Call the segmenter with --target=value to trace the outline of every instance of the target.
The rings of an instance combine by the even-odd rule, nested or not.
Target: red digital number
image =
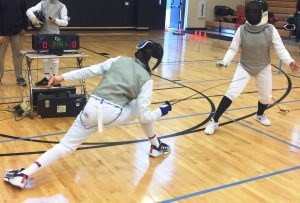
[[[48,47],[48,43],[45,41],[42,42],[42,47],[43,49],[47,49]]]
[[[75,49],[77,48],[77,42],[76,41],[72,41],[72,48]]]

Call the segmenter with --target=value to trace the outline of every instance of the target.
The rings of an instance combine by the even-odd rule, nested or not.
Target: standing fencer
[[[68,14],[66,6],[58,0],[44,0],[39,3],[35,6],[28,9],[26,13],[31,22],[35,26],[40,27],[38,34],[59,34],[60,32],[59,27],[68,25]],[[52,59],[44,59],[44,74],[45,74],[43,79],[36,83],[36,87],[37,86],[47,85],[50,78],[50,68],[54,69],[53,70],[53,75],[58,75],[59,63],[59,59],[56,58]],[[38,18],[38,14],[42,15],[43,20],[41,23],[41,19]]]
[[[291,68],[293,72],[298,70],[298,67],[286,49],[282,41],[278,32],[274,26],[268,23],[268,5],[264,1],[256,0],[252,0],[245,7],[246,23],[238,28],[234,36],[231,44],[223,60],[217,63],[218,68],[229,66],[236,53],[241,49],[240,61],[237,66],[232,82],[224,97],[222,99],[213,117],[205,129],[205,133],[209,135],[213,134],[218,125],[218,121],[221,116],[231,104],[233,100],[237,98],[242,92],[252,76],[255,78],[257,90],[258,90],[258,110],[255,119],[265,126],[271,125],[271,122],[264,113],[272,97],[272,78],[270,52],[271,47],[273,46],[277,54],[282,61]]]
[[[109,59],[103,63],[62,74],[62,76],[54,76],[49,81],[49,85],[58,84],[65,80],[76,80],[103,75],[103,79],[93,91],[83,111],[79,114],[71,127],[59,143],[39,157],[32,165],[25,169],[11,170],[5,173],[4,180],[15,186],[22,188],[24,187],[29,176],[41,169],[49,165],[55,161],[76,150],[84,141],[98,130],[101,132],[103,127],[116,126],[138,118],[141,126],[148,138],[151,144],[149,156],[156,157],[170,152],[170,146],[160,141],[154,131],[154,122],[172,110],[170,102],[166,102],[154,111],[149,110],[152,95],[153,81],[151,78],[151,71],[157,68],[161,61],[163,56],[163,49],[161,45],[155,42],[148,40],[143,40],[137,46],[137,50],[135,54],[135,58],[130,58],[121,56]],[[152,69],[149,66],[149,61],[152,57],[156,58],[157,62]]]

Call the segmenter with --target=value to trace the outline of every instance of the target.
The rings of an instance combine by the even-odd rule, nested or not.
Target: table
[[[28,116],[33,119],[33,110],[34,106],[33,105],[33,97],[32,88],[33,90],[32,84],[31,69],[31,65],[33,60],[43,59],[62,58],[75,58],[77,63],[77,66],[80,70],[82,67],[82,62],[85,57],[89,56],[77,51],[72,50],[70,51],[65,51],[62,56],[58,56],[54,54],[50,54],[47,52],[27,51],[21,51],[22,55],[23,54],[26,61],[26,66],[28,77],[30,97],[30,102],[31,112]],[[87,97],[85,78],[80,81],[83,91],[83,92]]]

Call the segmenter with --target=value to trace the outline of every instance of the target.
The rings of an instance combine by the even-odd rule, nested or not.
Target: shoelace
[[[159,151],[163,150],[164,151],[169,149],[169,146],[166,144],[161,142],[159,148],[158,146]]]

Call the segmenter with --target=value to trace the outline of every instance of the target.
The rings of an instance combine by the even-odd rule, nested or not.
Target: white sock
[[[49,59],[44,59],[44,67],[45,79],[46,77],[49,81],[50,77],[50,70],[49,63]]]
[[[141,126],[143,130],[149,139],[149,140],[152,146],[153,145],[157,147],[159,147],[159,142],[157,136],[155,134],[154,130],[154,126],[153,122],[151,123],[140,123]]]
[[[48,81],[50,78],[51,78],[49,73],[45,73],[45,76],[43,77],[47,78]]]
[[[52,62],[53,74],[54,75],[58,75],[59,69],[59,60],[57,59],[52,59],[51,64]]]
[[[154,136],[149,138],[149,140],[152,146],[153,145],[157,147],[159,147],[159,143],[158,139],[156,135],[154,135]]]
[[[30,176],[43,168],[51,164],[57,160],[72,152],[72,151],[67,148],[60,143],[47,151],[39,157],[36,161],[23,171],[21,172],[23,173],[29,176]]]

